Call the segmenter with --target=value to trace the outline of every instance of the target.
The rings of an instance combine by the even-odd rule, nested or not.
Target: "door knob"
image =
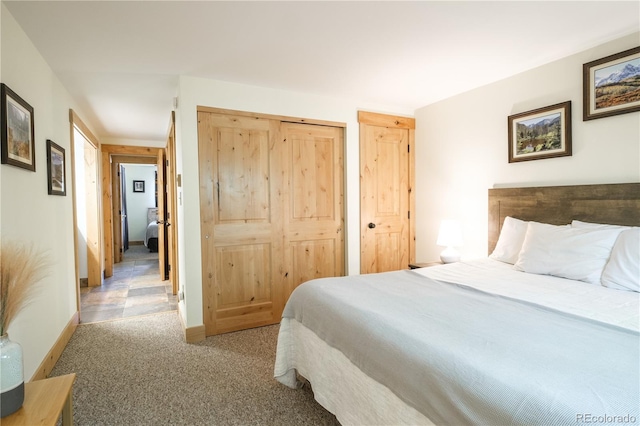
[[[368,228],[373,229],[377,226],[373,223],[369,223],[368,226]]]

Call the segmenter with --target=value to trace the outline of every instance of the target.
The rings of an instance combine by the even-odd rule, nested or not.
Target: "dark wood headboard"
[[[488,200],[488,254],[492,252],[496,245],[504,218],[509,216],[528,221],[535,221],[558,225],[570,223],[573,219],[589,222],[634,226],[640,226],[640,183],[625,183],[623,184],[608,184],[538,187],[510,188],[499,188],[489,189]]]

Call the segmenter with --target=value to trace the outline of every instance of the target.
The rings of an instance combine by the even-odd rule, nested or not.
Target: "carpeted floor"
[[[276,325],[210,337],[196,345],[183,343],[181,326],[176,311],[145,316],[79,326],[52,372],[51,377],[74,372],[78,375],[73,389],[74,425],[339,425],[335,417],[316,403],[308,385],[300,390],[292,390],[272,379],[278,329]]]

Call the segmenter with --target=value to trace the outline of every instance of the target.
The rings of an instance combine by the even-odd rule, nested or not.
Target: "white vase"
[[[1,392],[0,403],[0,417],[4,417],[13,413],[19,409],[23,404],[24,400],[23,356],[21,345],[18,343],[10,340],[7,334],[0,336],[0,388]]]

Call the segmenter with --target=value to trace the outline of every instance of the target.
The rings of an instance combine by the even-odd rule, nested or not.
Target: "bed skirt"
[[[294,319],[282,318],[279,334],[274,375],[279,382],[291,388],[298,387],[297,372],[311,383],[316,401],[336,416],[339,422],[344,425],[366,424],[371,425],[405,424],[410,425],[434,425],[431,421],[421,413],[405,403],[386,387],[366,375],[358,368],[341,352],[325,343],[312,331]]]

